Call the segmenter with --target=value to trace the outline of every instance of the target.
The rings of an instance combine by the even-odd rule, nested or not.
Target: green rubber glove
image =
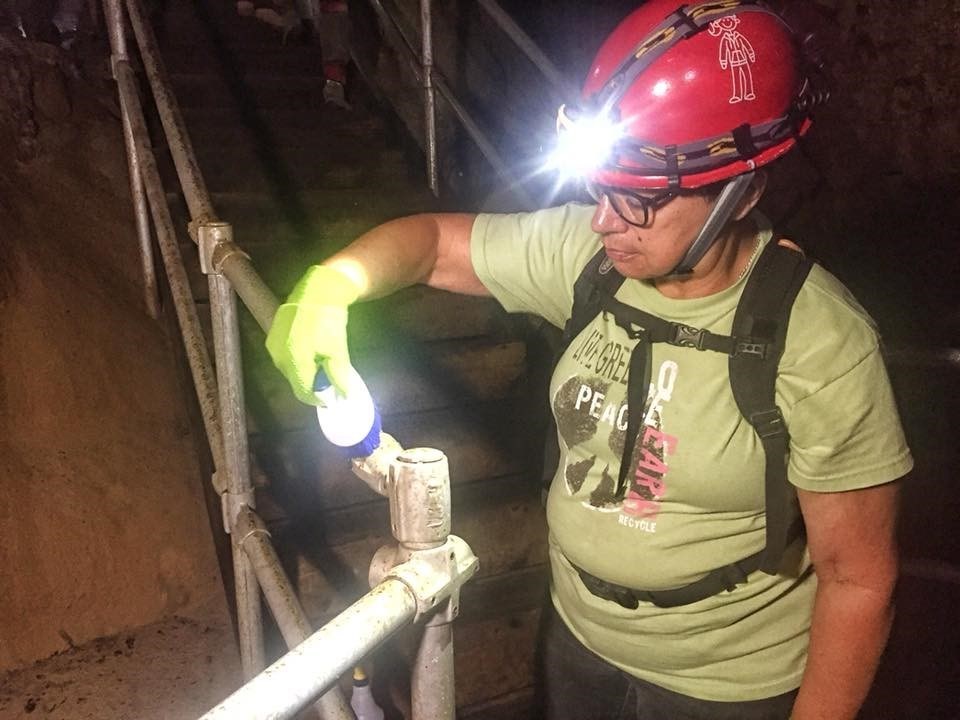
[[[358,298],[360,290],[355,282],[345,274],[331,267],[319,265],[310,267],[296,285],[285,303],[279,307],[266,339],[266,347],[274,363],[286,378],[299,401],[313,405],[318,405],[313,389],[314,380],[321,362],[332,385],[345,395],[350,365],[346,331],[349,305]]]

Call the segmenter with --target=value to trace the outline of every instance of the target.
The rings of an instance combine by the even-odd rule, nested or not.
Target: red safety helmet
[[[588,116],[603,116],[619,126],[621,136],[612,146],[605,160],[590,171],[588,180],[607,186],[654,189],[671,187],[694,188],[725,180],[765,165],[787,152],[810,127],[810,108],[825,97],[811,90],[810,82],[801,70],[800,50],[792,31],[776,13],[755,0],[722,0],[678,5],[678,0],[649,0],[620,23],[600,48],[582,90],[582,106],[560,108],[559,131],[575,127]]]

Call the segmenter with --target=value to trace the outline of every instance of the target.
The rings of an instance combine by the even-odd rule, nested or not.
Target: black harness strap
[[[624,277],[617,271],[606,255],[605,250],[601,247],[584,267],[574,284],[573,301],[570,318],[565,324],[558,357],[581,331],[602,311],[602,304],[605,297],[612,297],[624,282]]]
[[[795,504],[795,495],[787,479],[787,462],[789,447],[789,435],[782,413],[775,403],[775,385],[793,303],[812,266],[812,262],[796,251],[771,242],[759,258],[741,298],[733,321],[733,336],[740,339],[729,361],[730,384],[736,402],[742,414],[754,428],[765,451],[766,546],[759,563],[759,569],[768,574],[776,574],[785,550],[793,538],[792,533],[798,514]]]
[[[627,487],[626,479],[646,405],[652,365],[652,342],[663,342],[684,347],[721,352],[730,356],[729,371],[731,388],[739,410],[757,432],[765,453],[766,543],[764,549],[738,561],[715,569],[692,584],[675,589],[651,591],[626,588],[602,580],[575,566],[586,587],[596,595],[632,609],[642,600],[666,608],[692,603],[741,584],[757,569],[776,575],[786,547],[798,535],[801,524],[794,497],[785,472],[790,441],[782,415],[775,403],[775,384],[792,305],[813,264],[800,253],[771,242],[763,250],[748,280],[735,313],[732,336],[720,335],[660,318],[625,304],[613,297],[624,281],[601,248],[587,264],[575,284],[573,308],[563,334],[560,354],[600,312],[612,312],[618,325],[638,341],[631,354],[628,382],[628,424],[618,480],[618,497],[623,497]]]

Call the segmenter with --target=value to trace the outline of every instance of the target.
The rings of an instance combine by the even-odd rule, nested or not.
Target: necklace
[[[737,281],[742,280],[752,266],[758,255],[761,247],[761,239],[759,235],[757,235],[752,252],[738,276]]]

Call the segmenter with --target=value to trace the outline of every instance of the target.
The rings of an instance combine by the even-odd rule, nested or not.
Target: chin
[[[632,254],[626,257],[613,257],[608,254],[609,259],[611,260],[615,269],[626,278],[638,280],[650,280],[659,276],[658,273],[654,272],[644,258],[637,254]]]

